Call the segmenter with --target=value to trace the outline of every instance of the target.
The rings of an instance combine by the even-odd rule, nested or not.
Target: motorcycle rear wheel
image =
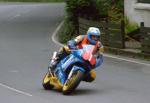
[[[66,81],[63,87],[62,91],[64,95],[68,95],[72,93],[77,87],[80,83],[83,78],[83,73],[82,72],[78,70],[77,72],[73,74],[71,78]]]
[[[47,72],[43,79],[43,84],[42,82],[43,87],[45,90],[49,90],[53,89],[54,86],[50,84],[50,74],[48,73]]]

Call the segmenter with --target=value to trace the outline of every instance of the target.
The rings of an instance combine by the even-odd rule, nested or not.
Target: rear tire
[[[78,72],[74,73],[70,79],[66,81],[63,87],[63,90],[62,91],[64,95],[68,95],[72,93],[77,87],[80,83],[83,77],[83,73],[80,71],[76,71]]]
[[[43,87],[45,90],[49,90],[53,89],[54,86],[50,84],[50,74],[48,73],[46,73],[45,77],[43,79],[43,84],[42,82]]]

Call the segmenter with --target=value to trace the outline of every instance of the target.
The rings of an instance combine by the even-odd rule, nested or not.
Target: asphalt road
[[[62,103],[60,102],[67,103],[123,103],[149,103],[150,99],[150,66],[149,62],[138,60],[134,60],[127,58],[126,60],[111,58],[107,56],[104,58],[104,62],[102,66],[96,70],[97,76],[96,80],[92,83],[81,83],[73,95],[69,96],[63,96],[60,92],[54,91],[47,91],[42,88],[42,79],[44,75],[47,70],[48,56],[52,54],[53,51],[58,49],[59,45],[55,44],[52,40],[51,37],[56,28],[63,19],[65,14],[64,13],[64,4],[29,4],[27,3],[23,4],[17,3],[10,4],[4,3],[0,5],[0,102],[3,103]]]

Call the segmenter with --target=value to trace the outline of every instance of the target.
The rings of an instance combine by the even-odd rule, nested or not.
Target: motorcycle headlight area
[[[89,61],[89,62],[92,66],[96,64],[96,59],[91,53],[87,52],[85,52],[84,54],[83,52],[82,58],[87,61]]]

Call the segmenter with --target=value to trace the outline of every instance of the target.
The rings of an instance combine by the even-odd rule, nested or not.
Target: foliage
[[[107,15],[108,7],[109,9],[110,0],[67,0],[66,3],[67,3],[66,8],[67,13],[69,18],[71,19],[69,20],[75,20],[75,17],[76,19],[79,15],[81,16],[85,15],[83,16],[88,17],[94,18],[97,17],[97,18],[103,15]]]
[[[139,27],[137,23],[130,23],[128,18],[126,16],[125,21],[125,33],[128,34],[138,29]]]
[[[77,24],[77,17],[80,16],[86,18],[98,19],[100,18],[109,16],[111,20],[116,20],[117,22],[119,18],[121,20],[123,17],[123,10],[124,6],[123,8],[124,3],[123,0],[67,0],[66,3],[67,4],[66,7],[67,15],[69,19],[69,20],[73,21],[76,26]]]
[[[62,28],[61,29],[58,34],[58,38],[61,43],[65,43],[72,38],[73,33],[74,35],[75,29],[75,28],[72,22],[70,20],[69,22],[67,18],[65,18],[64,24]]]
[[[112,2],[114,6],[115,4],[115,7],[121,10],[124,8],[124,0],[111,0],[114,2]]]
[[[111,0],[95,0],[96,6],[97,10],[98,8],[99,14],[103,15],[107,15],[109,9],[111,5],[109,4],[111,4]]]
[[[102,15],[107,15],[108,6],[109,4],[108,0],[66,0],[66,9],[68,21],[72,22],[73,26],[74,24],[75,30],[78,30],[78,19],[79,15],[81,17],[88,18],[86,19],[91,18],[95,20],[98,19],[102,17]]]
[[[124,20],[124,4],[123,0],[112,0],[111,5],[109,8],[108,14],[109,18],[111,21],[115,21],[120,22],[122,20]]]

